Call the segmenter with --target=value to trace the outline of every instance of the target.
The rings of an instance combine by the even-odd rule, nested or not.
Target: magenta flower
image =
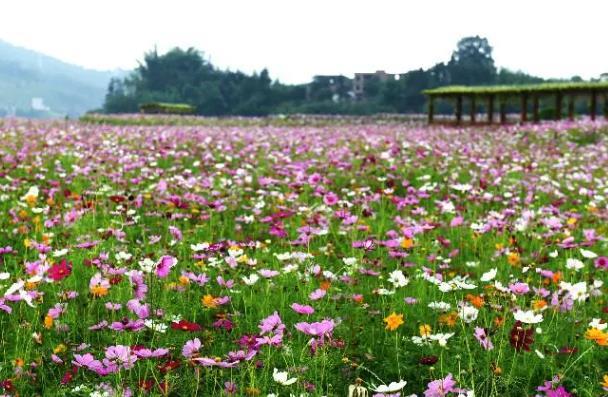
[[[594,264],[596,268],[604,269],[608,270],[608,257],[604,256],[599,256],[594,262]]]
[[[124,369],[129,369],[133,367],[138,358],[132,351],[130,347],[121,345],[117,345],[108,347],[105,352],[105,357],[102,363],[107,367],[112,368],[116,368],[117,370]]]
[[[198,338],[194,338],[196,339],[186,341],[186,342],[182,349],[182,355],[187,358],[192,358],[198,355],[198,352],[202,346],[201,342]]]
[[[314,313],[314,308],[308,305],[303,305],[296,303],[292,303],[291,307],[294,311],[300,314],[309,315]]]
[[[494,347],[491,341],[488,336],[487,337],[486,331],[484,328],[476,327],[474,333],[475,338],[476,338],[482,347],[486,350],[492,350]]]
[[[433,381],[431,381],[427,386],[427,390],[425,390],[424,395],[426,397],[444,397],[449,393],[458,391],[455,388],[456,384],[451,373],[445,378]]]
[[[339,200],[338,196],[335,193],[331,192],[327,192],[329,193],[325,194],[323,200],[326,205],[331,206],[335,205],[338,201]]]
[[[305,334],[312,336],[319,337],[330,336],[334,329],[335,325],[334,321],[330,319],[328,321],[327,319],[320,322],[316,322],[310,323],[302,322],[295,324],[295,328],[299,331]]]
[[[172,267],[174,267],[177,263],[177,259],[171,256],[165,255],[160,260],[157,264],[155,274],[156,272],[157,277],[162,278],[166,278],[168,275]]]

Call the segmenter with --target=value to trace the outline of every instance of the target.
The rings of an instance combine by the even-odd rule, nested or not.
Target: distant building
[[[43,98],[37,97],[33,97],[31,100],[31,107],[33,110],[40,111],[49,111],[50,109],[49,107],[44,104],[44,102]]]
[[[608,73],[604,73],[600,75],[600,81],[603,82],[608,82]]]
[[[391,74],[387,73],[383,70],[379,70],[373,73],[356,73],[353,82],[353,91],[355,99],[360,99],[364,98],[366,85],[373,81],[386,82],[386,81],[399,79],[400,75],[396,74]]]

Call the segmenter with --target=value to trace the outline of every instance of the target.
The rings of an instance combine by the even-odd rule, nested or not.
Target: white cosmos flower
[[[484,282],[488,282],[492,280],[496,277],[497,273],[497,268],[494,268],[489,271],[485,273],[481,276],[480,281]]]
[[[601,331],[605,330],[608,326],[608,323],[602,322],[601,323],[601,319],[595,318],[594,317],[590,323],[589,322],[589,327],[594,328],[595,328]]]
[[[5,280],[9,278],[10,278],[10,274],[5,272],[1,272],[3,273],[0,273],[0,280]]]
[[[539,323],[543,321],[543,318],[542,314],[536,314],[531,310],[527,311],[517,310],[518,311],[514,312],[514,316],[515,320],[528,324],[535,324]]]
[[[148,258],[144,258],[143,260],[139,261],[139,265],[142,271],[146,273],[150,273],[155,269],[156,265],[156,264],[152,259]]]
[[[166,324],[150,319],[148,319],[144,321],[144,325],[148,328],[160,333],[165,333],[168,327]]]
[[[593,259],[597,257],[598,255],[595,253],[591,251],[587,250],[581,248],[580,251],[581,255],[585,258],[589,259]]]
[[[462,305],[458,313],[459,318],[460,318],[466,323],[470,323],[476,320],[478,315],[479,310],[474,307],[471,305]]]
[[[428,304],[428,306],[429,308],[443,312],[446,312],[450,310],[451,306],[449,303],[443,302],[432,302]]]
[[[250,286],[251,285],[255,284],[259,279],[260,278],[257,274],[253,273],[248,277],[244,276],[243,275],[242,279],[245,284]]]
[[[53,257],[60,257],[65,255],[66,253],[67,255],[68,249],[66,248],[63,249],[54,251],[53,253]]]
[[[560,288],[566,291],[571,295],[572,299],[578,302],[584,302],[589,296],[587,288],[587,284],[584,281],[573,284],[566,282],[560,282]]]
[[[435,334],[431,334],[429,338],[434,341],[437,341],[439,345],[443,347],[447,345],[447,343],[448,339],[452,337],[455,333],[439,333]]]
[[[392,283],[396,289],[408,285],[409,281],[409,279],[405,277],[405,276],[401,270],[396,270],[392,272],[391,271],[388,281]]]
[[[292,378],[288,379],[288,372],[286,371],[280,371],[276,368],[274,368],[273,373],[273,378],[275,382],[279,383],[284,386],[288,386],[296,382],[298,378]]]
[[[392,382],[388,385],[383,385],[377,386],[374,390],[375,392],[382,393],[395,393],[403,389],[407,383],[407,382],[403,380],[399,380],[398,382]]]
[[[577,259],[572,258],[568,258],[566,261],[566,268],[577,271],[583,268],[584,266],[583,262]]]
[[[209,243],[204,242],[204,243],[195,244],[191,244],[190,247],[193,251],[197,252],[206,250],[209,246]]]

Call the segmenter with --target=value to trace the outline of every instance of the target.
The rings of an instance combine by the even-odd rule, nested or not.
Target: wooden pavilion
[[[573,121],[575,112],[575,99],[582,97],[589,98],[589,115],[593,121],[597,116],[598,100],[603,96],[604,108],[604,116],[608,118],[608,82],[582,83],[553,83],[505,86],[448,86],[422,91],[429,98],[428,107],[428,123],[434,123],[435,99],[447,99],[454,102],[455,115],[457,124],[461,124],[463,117],[463,102],[466,98],[470,105],[470,123],[476,123],[477,105],[481,102],[486,102],[487,121],[490,125],[494,121],[495,107],[498,103],[501,124],[506,123],[507,101],[519,98],[520,118],[521,122],[528,122],[528,108],[530,101],[532,105],[532,121],[540,122],[540,104],[541,98],[553,97],[555,101],[554,116],[556,120],[562,119],[564,99],[568,99],[567,110],[569,119]]]

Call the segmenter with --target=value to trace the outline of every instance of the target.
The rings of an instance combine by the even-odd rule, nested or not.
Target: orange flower
[[[320,285],[320,289],[327,291],[331,286],[331,281],[327,280],[323,280],[325,281],[321,281]]]
[[[214,308],[218,307],[216,298],[209,294],[206,295],[205,294],[201,300],[201,301],[203,305],[204,306],[208,308]]]
[[[398,315],[394,312],[385,318],[384,317],[384,321],[387,325],[386,324],[386,329],[393,331],[395,330],[404,323],[403,317],[403,313]]]
[[[104,296],[108,294],[108,288],[105,287],[100,285],[95,285],[90,287],[90,291],[92,295],[96,297],[100,297]]]
[[[505,321],[503,317],[498,317],[494,319],[494,323],[496,327],[500,327],[503,326]]]
[[[520,263],[520,257],[518,253],[516,252],[510,252],[507,257],[507,260],[510,265],[514,266],[518,266]]]
[[[479,309],[483,306],[485,302],[483,297],[479,295],[477,295],[467,294],[466,298],[469,302],[469,303],[478,309]]]
[[[598,345],[603,346],[608,346],[608,333],[602,331],[596,328],[589,328],[585,333],[585,337],[587,340],[591,340],[597,343]]]
[[[401,247],[405,249],[409,249],[413,247],[414,244],[412,239],[408,238],[404,238],[401,243]]]
[[[534,310],[539,311],[546,307],[547,305],[547,301],[543,299],[537,299],[533,301],[533,305],[532,305]]]
[[[46,315],[44,319],[44,327],[47,329],[51,329],[54,321],[52,317],[48,315]]]
[[[456,312],[453,312],[449,313],[440,315],[439,319],[438,320],[440,324],[449,326],[450,327],[454,327],[458,318],[458,313]]]

